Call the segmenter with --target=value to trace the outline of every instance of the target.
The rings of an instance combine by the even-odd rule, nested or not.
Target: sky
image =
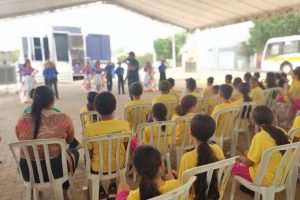
[[[113,5],[98,3],[73,8],[69,8],[50,13],[37,14],[30,16],[23,16],[11,19],[0,20],[0,51],[20,48],[21,40],[21,36],[27,36],[39,34],[44,34],[51,31],[51,26],[72,26],[81,27],[83,33],[108,34],[111,36],[111,47],[113,52],[123,48],[125,52],[127,52],[132,50],[141,54],[153,51],[153,40],[157,38],[170,36],[177,32],[184,31],[181,28],[164,23],[159,22],[135,13]]]

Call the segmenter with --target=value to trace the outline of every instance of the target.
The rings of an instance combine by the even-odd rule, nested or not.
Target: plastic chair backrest
[[[177,126],[182,124],[184,126],[183,130],[183,134],[182,141],[180,145],[183,151],[190,150],[194,148],[194,144],[191,136],[190,135],[190,129],[191,121],[194,116],[194,114],[192,115],[191,113],[191,115],[180,117],[175,120]],[[173,144],[177,143],[175,141],[175,137],[174,138],[173,136],[172,142]]]
[[[293,140],[295,136],[295,135],[300,133],[300,128],[293,128],[295,129],[290,129],[288,133],[289,136],[291,140]]]
[[[121,175],[121,170],[124,169],[126,170],[129,155],[131,140],[131,133],[121,133],[117,134],[109,134],[93,137],[83,139],[83,144],[85,153],[86,163],[86,173],[91,174],[91,158],[88,146],[93,144],[98,146],[98,155],[99,159],[98,163],[99,169],[99,173],[95,175],[97,175],[100,180],[106,180],[110,179],[115,178]],[[121,146],[128,140],[127,147],[124,146],[126,153],[124,166],[120,161],[120,154]],[[108,166],[107,172],[104,172],[104,168],[105,158]],[[113,164],[115,165],[115,169],[111,169]],[[104,149],[108,150],[105,153]]]
[[[202,173],[206,173],[207,175],[207,185],[210,186],[213,174],[216,171],[218,179],[218,187],[220,192],[220,196],[222,197],[226,187],[228,181],[231,175],[231,171],[234,164],[235,164],[236,160],[239,157],[233,157],[231,158],[219,161],[209,164],[192,168],[189,169],[183,172],[183,183],[185,183],[192,177]],[[208,188],[207,186],[206,195],[208,195],[209,186]]]
[[[276,98],[282,89],[283,88],[277,87],[273,88],[266,89],[266,91],[267,91],[265,95],[266,95],[265,98],[266,98],[265,101],[266,99],[265,105],[272,109],[274,109],[277,101]]]
[[[173,121],[158,121],[160,122],[156,122],[140,124],[137,128],[137,133],[138,143],[141,144],[143,139],[145,127],[149,129],[150,136],[149,134],[150,141],[149,145],[151,145],[155,147],[160,150],[161,155],[165,155],[165,153],[169,152],[172,138],[173,138],[176,130],[176,123]],[[168,134],[170,130],[171,135],[168,135]],[[163,130],[163,126],[165,130],[164,132]]]
[[[223,124],[221,129],[222,131],[221,135],[219,136],[221,139],[231,137],[232,133],[232,132],[236,127],[238,125],[237,121],[238,123],[239,114],[241,110],[241,106],[238,106],[234,107],[221,110],[215,114],[215,119],[217,127],[219,126],[219,122],[221,117],[223,118]]]
[[[29,171],[29,182],[33,185],[37,184],[52,183],[55,178],[54,178],[50,162],[49,147],[48,145],[60,145],[61,155],[62,169],[63,175],[62,179],[67,180],[68,178],[68,170],[66,156],[66,144],[65,140],[61,139],[52,138],[50,139],[39,139],[22,141],[9,144],[10,149],[17,164],[19,172],[22,172],[19,163],[20,158],[19,157],[19,153],[15,152],[21,150],[25,153],[24,154],[28,167]],[[43,155],[46,165],[47,173],[50,180],[46,182],[43,175],[41,164],[42,159],[40,158],[41,156],[39,153],[38,149],[41,149],[42,147],[44,151]],[[38,177],[35,177],[40,181],[36,184],[33,169],[32,161],[35,161],[38,174]],[[25,179],[24,182],[28,182]]]
[[[197,177],[193,176],[184,184],[180,187],[176,189],[163,194],[153,198],[148,199],[151,200],[162,200],[160,199],[167,200],[188,200],[189,198],[189,193],[190,189],[194,182],[195,182],[196,178]]]
[[[101,119],[100,114],[96,111],[87,111],[89,112],[84,112],[80,114],[80,118],[82,127],[83,134],[85,130],[85,129],[87,125],[92,123],[94,122],[101,121]]]
[[[197,96],[200,97],[202,93],[203,88],[197,88],[193,91],[195,92],[199,95]]]
[[[175,109],[179,102],[180,101],[174,100],[170,100],[161,102],[162,103],[167,107],[167,120],[170,120],[175,112]]]
[[[208,97],[207,100],[207,113],[210,114],[211,114],[216,105],[220,104],[221,103],[221,99],[217,96],[210,96],[212,97]]]
[[[300,154],[300,142],[296,143],[294,143],[283,145],[278,146],[267,149],[263,154],[260,164],[260,167],[253,183],[257,185],[262,185],[262,182],[271,157],[274,153],[279,152],[280,154],[283,150],[285,152],[284,153],[281,160],[279,164],[275,175],[274,176],[273,181],[270,186],[277,187],[284,185],[288,175],[293,171],[295,164],[299,164]],[[282,174],[282,179],[281,177]]]
[[[202,112],[207,113],[208,111],[208,98],[204,97],[199,97],[197,101],[196,113],[200,113]]]
[[[139,124],[146,123],[147,121],[148,116],[151,110],[152,105],[149,103],[145,103],[147,104],[141,104],[128,106],[124,108],[124,119],[129,122],[130,126],[134,133],[136,129]]]
[[[247,125],[248,127],[251,121],[251,114],[254,109],[255,105],[255,102],[246,102],[241,105],[241,108],[238,119],[238,125],[239,127],[237,128],[246,128]]]

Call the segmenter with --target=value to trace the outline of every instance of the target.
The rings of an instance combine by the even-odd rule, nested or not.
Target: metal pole
[[[176,49],[175,36],[176,38],[175,32],[172,38],[172,55],[173,63],[173,67],[176,67]]]

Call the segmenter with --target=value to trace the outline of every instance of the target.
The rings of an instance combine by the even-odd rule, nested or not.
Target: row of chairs
[[[38,199],[38,190],[42,188],[51,186],[54,190],[55,198],[59,200],[63,199],[62,185],[65,181],[69,181],[73,200],[78,197],[74,188],[73,180],[72,176],[68,173],[66,158],[66,144],[64,140],[60,139],[39,139],[12,143],[9,145],[20,172],[18,150],[23,149],[29,169],[30,179],[24,182],[26,192],[25,199],[30,200],[32,190],[34,199]],[[271,148],[265,151],[261,162],[261,166],[254,181],[250,182],[236,175],[233,180],[230,199],[233,199],[236,185],[238,181],[251,190],[255,192],[255,199],[259,199],[260,195],[266,200],[270,200],[274,199],[274,193],[286,190],[286,196],[287,200],[294,200],[295,191],[296,187],[297,167],[300,157],[300,143],[294,143]],[[85,139],[83,143],[85,152],[86,164],[86,178],[85,186],[90,181],[92,182],[91,199],[96,200],[99,194],[99,182],[116,178],[126,182],[125,172],[126,172],[129,156],[131,133],[126,134],[119,134],[99,136],[91,138]],[[152,199],[176,199],[176,197],[181,195],[181,199],[187,199],[188,189],[193,183],[195,178],[190,178],[201,173],[207,173],[207,182],[209,186],[210,184],[213,172],[217,169],[218,183],[221,196],[220,199],[222,198],[233,166],[237,157],[233,157],[228,159],[210,164],[193,168],[184,172],[183,177],[183,183],[187,183],[174,191],[161,195]],[[62,155],[63,177],[59,178],[54,178],[50,162],[48,145],[57,144],[60,146]],[[271,185],[267,186],[262,186],[262,182],[269,160],[275,152],[284,152],[284,154]],[[95,174],[91,173],[91,163],[89,157],[89,152],[88,145],[97,142],[99,150],[99,173]],[[49,180],[47,183],[43,177],[39,155],[37,149],[42,146],[44,149],[44,154]],[[39,182],[35,182],[32,163],[30,159],[28,149],[32,147],[34,154],[34,159],[36,162],[38,172]],[[128,140],[126,152],[126,158],[122,164],[119,155],[124,140]],[[104,174],[104,162],[108,162],[108,170]],[[103,148],[108,149],[107,156],[103,154]],[[117,166],[113,170],[113,165]]]

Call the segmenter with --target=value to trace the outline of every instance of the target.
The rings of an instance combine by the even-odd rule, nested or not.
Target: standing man
[[[110,93],[112,91],[113,81],[112,83],[114,68],[115,68],[113,63],[110,60],[105,68],[106,77],[107,83],[107,89]]]
[[[130,91],[130,85],[134,82],[139,82],[139,63],[136,59],[135,57],[135,53],[131,51],[129,54],[128,59],[127,57],[126,62],[128,66],[127,74],[128,84],[128,91]],[[132,100],[132,96],[130,95],[131,100]]]
[[[161,65],[159,67],[160,78],[159,81],[160,82],[164,80],[166,80],[166,68],[167,68],[165,64],[165,60],[163,58],[161,61]]]

